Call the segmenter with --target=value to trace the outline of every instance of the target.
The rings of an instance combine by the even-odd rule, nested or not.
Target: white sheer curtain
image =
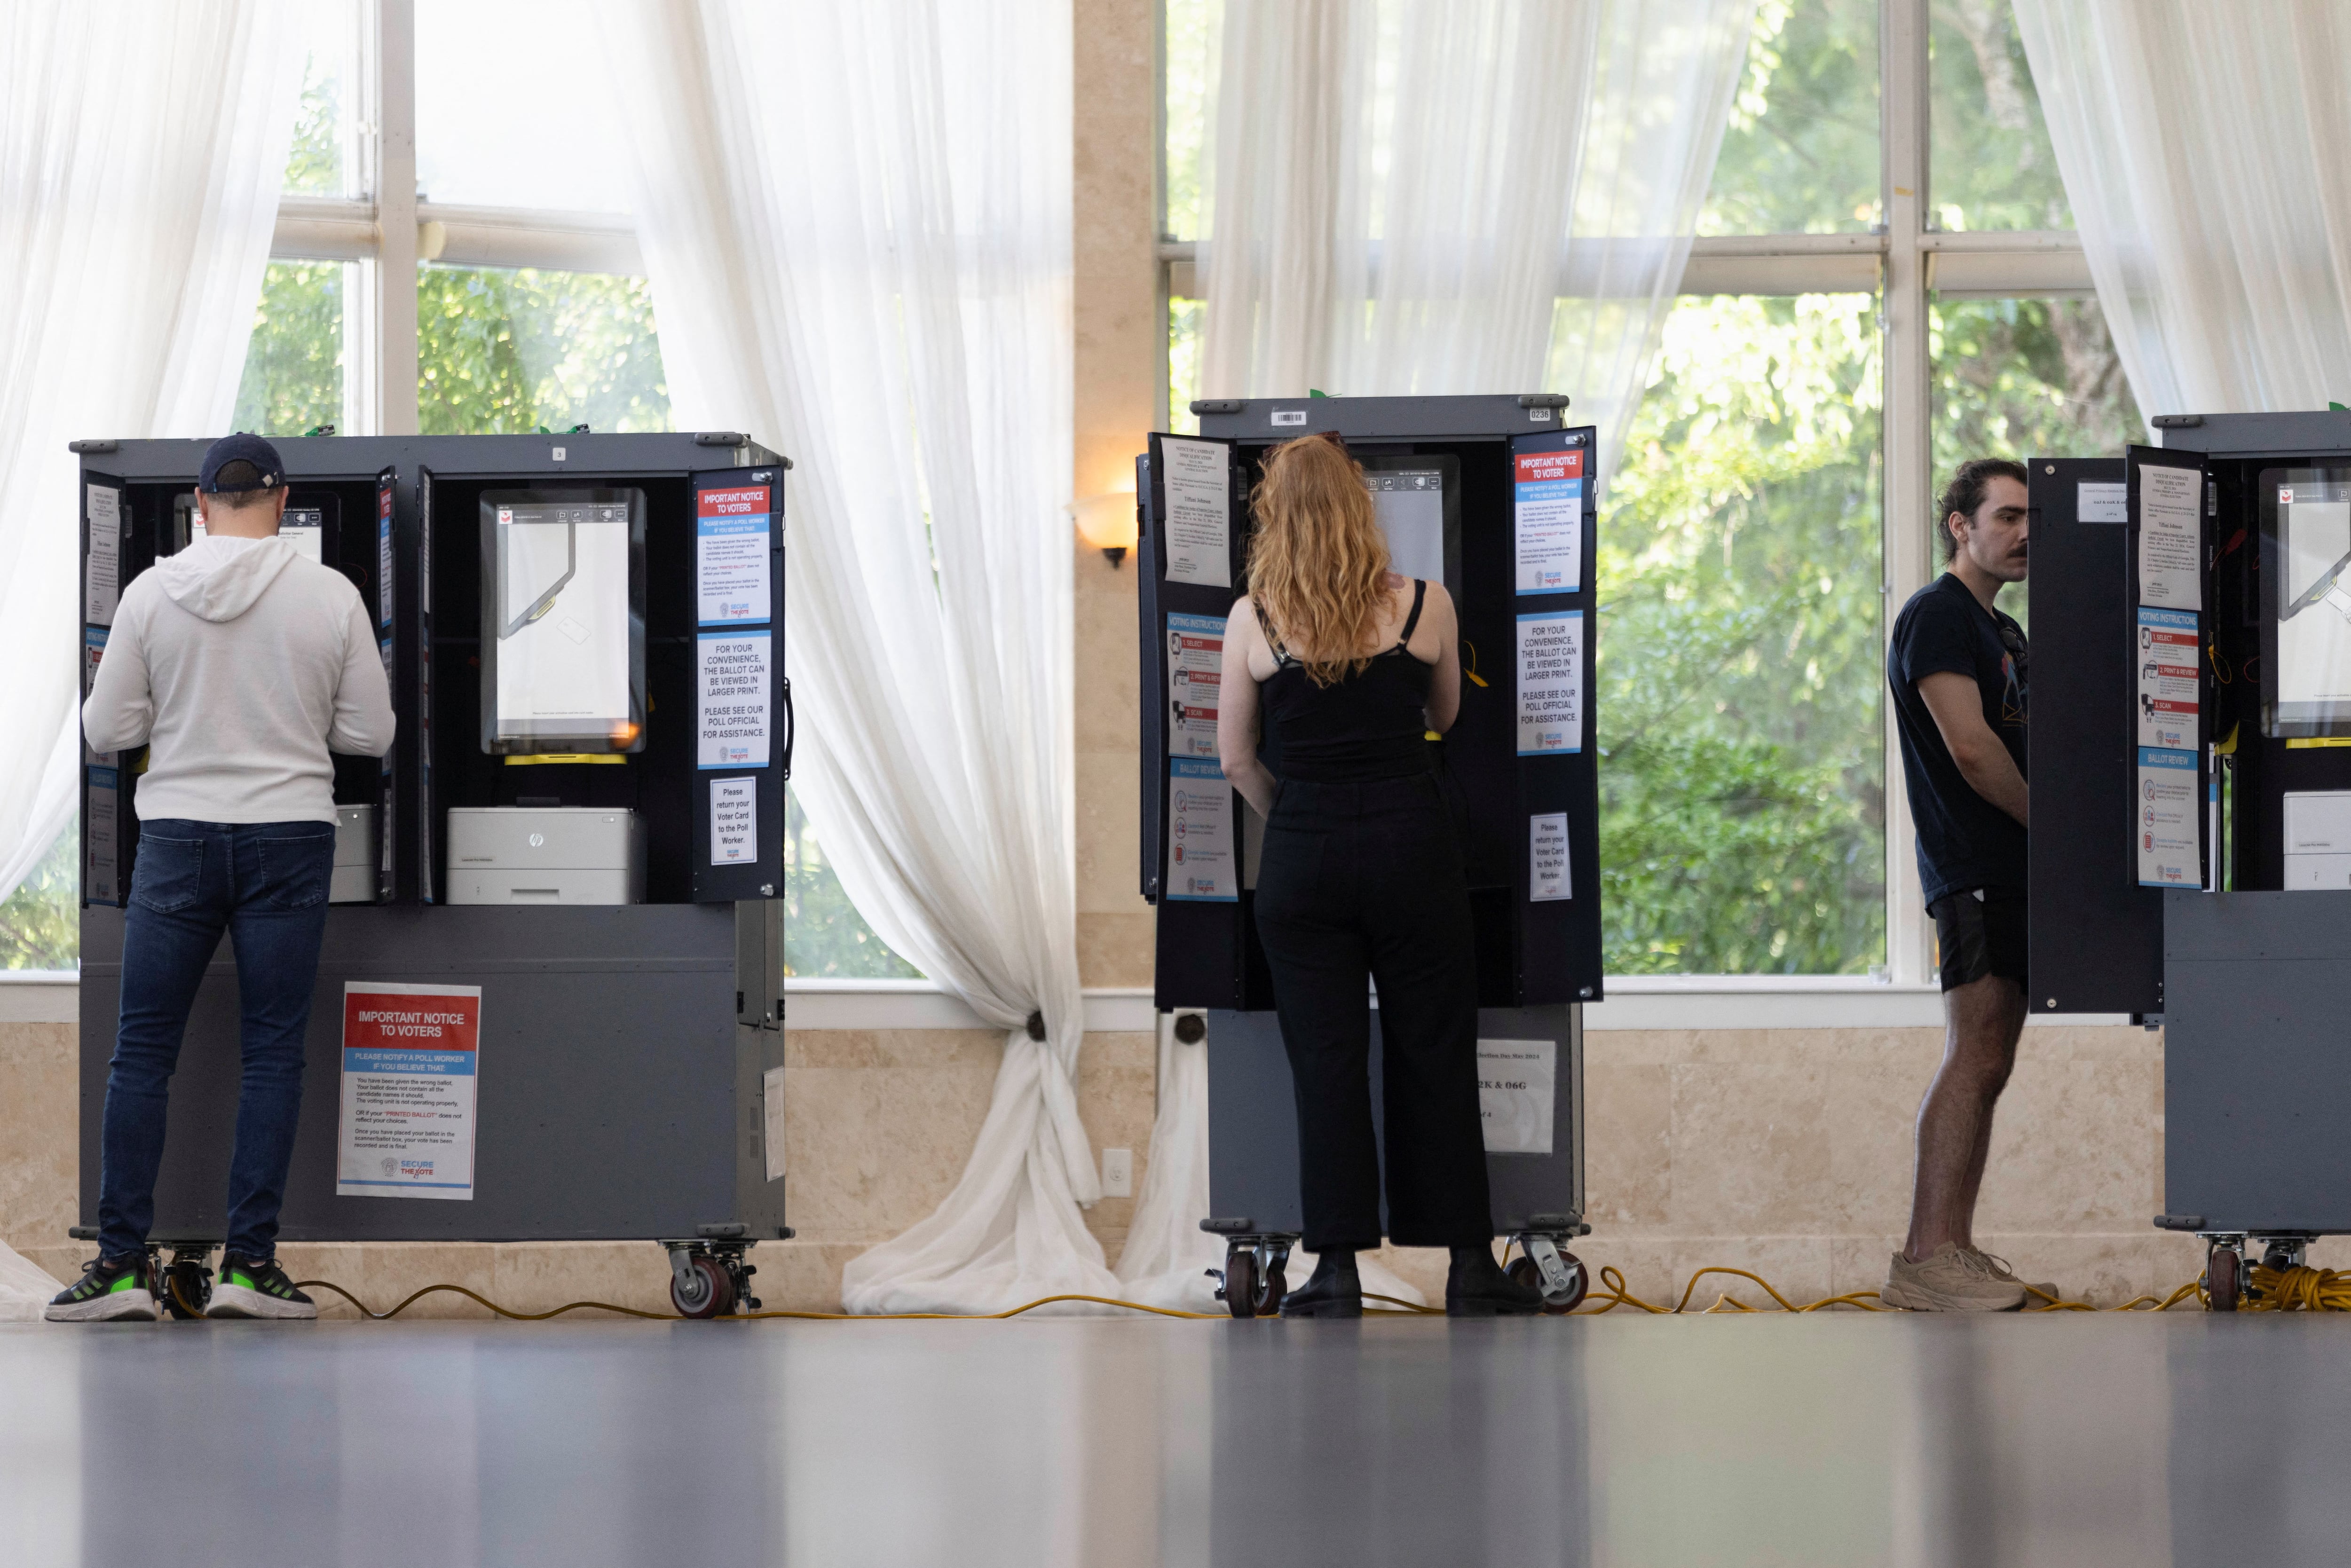
[[[2181,0],[2113,5],[2093,0],[2015,0],[2019,26],[2103,311],[2140,409],[2153,414],[2321,409],[2351,397],[2351,14],[2336,0],[2241,0],[2222,12]]]
[[[1083,1021],[1074,946],[1071,553],[1064,511],[1071,465],[1070,16],[1068,7],[998,0],[880,0],[864,5],[614,2],[602,9],[610,47],[638,72],[618,99],[638,158],[630,175],[679,425],[749,430],[789,453],[789,658],[802,726],[794,781],[848,892],[883,940],[1008,1033],[992,1104],[962,1179],[935,1216],[851,1263],[843,1285],[850,1310],[992,1310],[1061,1291],[1103,1291],[1115,1284],[1078,1210],[1100,1193],[1073,1088]]]
[[[289,5],[271,0],[217,0],[180,5],[0,4],[0,899],[10,894],[72,818],[78,774],[78,511],[71,440],[87,437],[188,436],[224,433],[230,418],[270,241],[299,87],[302,43]],[[55,1285],[0,1243],[0,1321],[37,1318]]]
[[[1613,469],[1679,282],[1745,57],[1756,0],[1227,0],[1207,159],[1202,395],[1419,394],[1567,392],[1576,421],[1599,427],[1602,482]],[[1207,1092],[1200,1047],[1163,1044],[1162,1101],[1150,1166],[1119,1270],[1130,1291],[1158,1303],[1200,1305],[1200,1270],[1221,1263],[1221,1245],[1195,1228],[1206,1207]],[[1417,1293],[1383,1270],[1374,1290],[1416,1300]]]
[[[72,816],[78,765],[78,538],[73,438],[225,434],[262,282],[299,89],[303,44],[290,0],[201,0],[172,5],[0,3],[0,899],[15,889]]]
[[[1755,0],[1230,0],[1224,17],[1206,229],[1203,395],[1466,393],[1561,389],[1602,433],[1602,475],[1613,466],[1679,278],[1743,62]]]

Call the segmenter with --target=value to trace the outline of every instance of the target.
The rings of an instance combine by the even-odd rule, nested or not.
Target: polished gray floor
[[[2351,1522],[2351,1318],[2173,1315],[1955,1320],[1856,1316],[1305,1323],[1072,1320],[978,1323],[169,1324],[89,1329],[0,1328],[0,1563],[453,1564],[1274,1564],[2189,1563],[2343,1561]]]

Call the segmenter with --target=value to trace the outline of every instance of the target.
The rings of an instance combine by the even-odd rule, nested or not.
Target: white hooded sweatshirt
[[[141,817],[230,823],[335,821],[331,752],[381,757],[395,737],[388,682],[368,613],[354,585],[340,573],[305,558],[282,540],[214,537],[197,541],[135,578],[124,591],[82,715],[87,745],[100,753],[150,746],[149,765],[136,783],[136,808]]]

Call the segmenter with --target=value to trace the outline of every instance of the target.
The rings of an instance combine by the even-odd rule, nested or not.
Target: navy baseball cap
[[[255,434],[240,433],[215,441],[206,452],[199,472],[198,488],[204,493],[234,493],[272,488],[283,483],[285,470],[281,457],[272,444]],[[218,481],[221,468],[240,460],[249,465],[258,476],[248,481],[224,485]]]

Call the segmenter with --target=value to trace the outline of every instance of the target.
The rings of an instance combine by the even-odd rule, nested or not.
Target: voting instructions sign
[[[474,1195],[476,1083],[481,1004],[480,987],[348,980],[345,987],[336,1195],[469,1200]]]
[[[1574,592],[1580,589],[1584,452],[1574,450],[1518,453],[1514,465],[1515,583],[1518,595]]]
[[[769,541],[772,509],[772,486],[761,485],[696,492],[696,593],[698,623],[705,626],[768,622],[770,618]]]

